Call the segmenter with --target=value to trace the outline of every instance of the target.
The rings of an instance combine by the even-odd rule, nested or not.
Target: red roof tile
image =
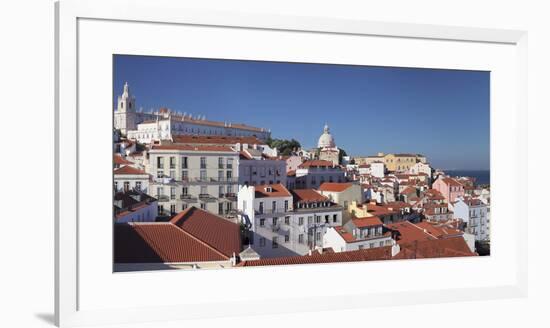
[[[114,259],[115,263],[168,263],[222,261],[228,260],[228,257],[174,225],[170,223],[121,223],[115,224],[114,231]]]
[[[322,195],[313,189],[295,189],[291,191],[291,192],[294,197],[294,201],[297,202],[322,202],[327,201],[330,199],[329,198],[323,195]]]
[[[298,168],[321,167],[332,167],[336,166],[333,163],[333,162],[325,160],[309,160],[299,165]]]
[[[333,263],[344,262],[354,262],[380,260],[389,260],[392,258],[391,253],[391,246],[383,247],[343,252],[323,252],[323,254],[315,252],[311,255],[273,258],[268,258],[251,261],[245,261],[238,264],[238,266],[255,266],[278,265],[307,264]]]
[[[229,257],[235,253],[239,254],[241,246],[240,231],[240,226],[204,210],[192,206],[180,213],[170,220],[171,223],[201,240],[220,252]]]
[[[273,184],[269,185],[259,185],[255,186],[255,197],[257,198],[272,197],[290,197],[292,196],[290,192],[281,184]],[[271,191],[267,191],[267,188],[271,188]]]
[[[319,188],[320,191],[337,192],[341,192],[346,190],[352,186],[354,184],[350,183],[340,183],[324,182]]]
[[[427,240],[404,244],[400,244],[401,250],[393,259],[404,259],[427,258],[456,257],[477,256],[477,254],[472,252],[471,251],[463,237],[459,237],[455,238]]]
[[[353,218],[352,221],[354,225],[358,228],[370,227],[375,226],[379,226],[383,225],[383,223],[380,219],[380,218],[376,216],[371,217]]]
[[[124,158],[119,154],[115,154],[114,157],[114,164],[117,165],[131,165],[134,163],[130,161],[129,161]]]
[[[146,171],[140,170],[131,166],[124,166],[114,170],[114,174],[117,175],[147,175]]]

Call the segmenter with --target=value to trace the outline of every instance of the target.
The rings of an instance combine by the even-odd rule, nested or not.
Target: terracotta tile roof
[[[292,196],[290,192],[281,184],[273,184],[269,185],[256,185],[255,188],[255,197],[257,198],[274,197],[290,197]],[[272,191],[268,192],[265,188],[269,188],[270,187]]]
[[[218,251],[229,257],[234,253],[238,254],[241,250],[240,226],[204,210],[192,206],[178,214],[170,220],[171,223],[199,239]]]
[[[178,135],[172,137],[173,143],[190,144],[199,144],[222,145],[233,145],[238,143],[243,144],[256,145],[265,145],[266,143],[253,136],[244,136],[240,137],[236,136],[212,136],[190,135]]]
[[[124,158],[119,154],[115,154],[113,160],[115,165],[131,165],[134,163],[130,161],[129,161]]]
[[[239,153],[240,159],[251,160],[253,159],[248,153],[244,151],[240,151]]]
[[[412,187],[413,186],[409,186],[405,188],[401,193],[402,194],[409,194],[414,193],[416,196],[416,190],[417,192],[416,188]]]
[[[389,210],[387,207],[375,204],[367,203],[366,202],[367,210],[368,212],[376,216],[380,216],[394,214],[398,212],[395,210]]]
[[[353,185],[352,183],[340,183],[324,182],[319,188],[320,191],[339,192],[345,191]]]
[[[403,221],[397,223],[387,224],[386,227],[391,230],[398,232],[398,235],[396,240],[398,244],[407,243],[418,241],[438,239],[436,237],[430,234],[423,229],[408,221]]]
[[[379,226],[383,225],[383,223],[380,219],[380,218],[376,216],[371,217],[353,218],[352,221],[354,225],[358,228],[362,228],[375,226]]]
[[[450,186],[463,187],[463,185],[455,179],[453,178],[443,178],[442,182],[443,181],[446,184]]]
[[[170,223],[119,223],[114,225],[114,263],[166,263],[189,262],[226,261],[228,257],[176,226]]]
[[[272,258],[268,258],[252,261],[245,261],[238,264],[238,266],[255,266],[278,265],[309,264],[331,263],[348,262],[370,261],[379,260],[389,260],[392,258],[391,253],[391,246],[382,247],[344,252],[323,252],[323,254],[314,251],[312,255]]]
[[[372,166],[369,164],[362,164],[357,167],[359,168],[369,168]]]
[[[296,170],[291,170],[287,172],[287,176],[290,177],[296,176]]]
[[[123,166],[119,168],[114,170],[114,174],[117,175],[147,175],[147,173],[145,171],[135,168],[131,166]]]
[[[298,168],[321,167],[334,167],[336,166],[332,163],[334,162],[323,160],[309,160],[299,165]]]
[[[294,198],[294,202],[322,202],[327,201],[330,199],[329,198],[323,195],[322,195],[313,189],[295,189],[291,191],[291,192]]]
[[[404,259],[427,258],[454,257],[477,256],[477,253],[472,253],[463,237],[456,238],[427,240],[404,244],[400,244],[401,250],[393,259]]]
[[[445,225],[434,223],[424,221],[416,224],[420,228],[428,230],[426,231],[438,238],[453,237],[462,236],[463,232],[457,229],[452,228]]]
[[[231,148],[226,146],[210,145],[198,145],[176,144],[165,144],[163,145],[153,145],[151,150],[170,150],[193,151],[201,151],[224,152],[229,152],[236,153],[236,151]]]

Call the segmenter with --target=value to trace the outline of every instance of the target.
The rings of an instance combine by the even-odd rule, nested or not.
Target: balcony
[[[266,215],[283,215],[286,213],[292,212],[292,209],[288,208],[280,207],[275,207],[277,208],[263,209],[262,211],[258,210],[255,210],[255,215],[259,216]]]
[[[204,202],[212,202],[216,201],[216,198],[209,194],[199,194],[199,199]]]
[[[237,200],[237,196],[236,193],[226,193],[222,196],[225,198],[229,200],[235,201]]]
[[[157,195],[156,197],[159,203],[160,202],[168,202],[170,200],[168,195]]]
[[[188,203],[196,202],[197,200],[197,198],[192,196],[192,195],[187,194],[185,195],[181,194],[183,195],[180,195],[180,200],[184,201],[185,202],[190,202]]]

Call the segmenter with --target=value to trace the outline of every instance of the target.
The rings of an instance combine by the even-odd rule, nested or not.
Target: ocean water
[[[460,176],[474,177],[476,180],[476,184],[490,184],[490,170],[444,170],[445,173],[449,175],[454,177],[457,176],[462,177]]]

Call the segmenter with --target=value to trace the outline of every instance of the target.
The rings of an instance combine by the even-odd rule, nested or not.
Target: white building
[[[320,185],[326,182],[345,182],[344,171],[339,166],[335,166],[332,162],[324,160],[309,160],[299,165],[296,171],[296,187],[303,189],[318,189]]]
[[[114,196],[114,217],[115,223],[142,222],[153,222],[156,220],[158,207],[157,200],[150,196],[140,192],[132,191],[126,192],[117,192]]]
[[[390,246],[395,246],[396,244],[389,231],[384,231],[383,223],[377,216],[361,218],[355,218],[351,220],[343,227],[333,227],[329,228],[323,238],[323,248],[331,248],[336,252],[341,252],[358,250],[363,249]],[[397,249],[394,253],[398,253]]]
[[[192,205],[220,216],[231,217],[235,216],[238,175],[238,163],[239,153],[231,148],[222,146],[197,146],[177,144],[153,145],[150,151],[150,172],[154,179],[151,185],[151,194],[159,200],[159,215],[173,215],[184,210]]]
[[[370,174],[375,177],[379,178],[383,178],[385,174],[385,165],[383,162],[375,161],[371,163],[370,162],[370,167],[371,171]]]
[[[269,130],[262,128],[255,127],[240,123],[221,122],[206,120],[205,116],[195,116],[185,113],[179,113],[166,108],[162,108],[155,112],[151,111],[147,113],[141,110],[137,110],[135,98],[131,93],[129,89],[128,83],[125,83],[123,93],[118,97],[116,109],[114,113],[114,120],[115,128],[119,130],[130,139],[136,140],[141,143],[150,143],[154,140],[169,139],[173,136],[178,135],[201,135],[224,136],[254,136],[262,140],[267,140],[271,134]]]
[[[255,149],[246,149],[240,152],[239,167],[239,186],[246,185],[252,185],[279,184],[286,185],[287,181],[286,166],[286,161],[267,157],[260,151]]]
[[[426,174],[429,178],[431,181],[432,177],[432,170],[433,170],[428,163],[418,162],[417,163],[410,167],[409,169],[409,173],[414,174],[418,174],[422,173]]]
[[[144,171],[128,165],[119,167],[114,170],[114,188],[115,192],[119,192],[138,191],[145,193],[150,193],[149,184],[150,180],[150,176]]]
[[[454,214],[454,218],[462,219],[466,224],[466,232],[475,235],[476,241],[486,240],[490,240],[489,229],[489,222],[487,205],[482,202],[481,200],[473,198],[460,198],[453,204]]]
[[[238,206],[244,222],[248,224],[252,233],[249,242],[254,251],[263,258],[301,255],[305,255],[311,250],[322,246],[322,237],[329,227],[342,225],[342,207],[332,202],[326,197],[310,189],[289,191],[281,184],[274,185],[244,186],[240,189],[238,196]]]

